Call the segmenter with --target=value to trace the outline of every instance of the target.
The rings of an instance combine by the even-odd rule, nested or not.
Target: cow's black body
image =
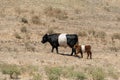
[[[58,38],[60,34],[56,34],[58,33],[54,34],[49,34],[51,35],[46,34],[44,35],[41,42],[44,43],[49,42],[51,44],[52,48],[51,52],[53,52],[53,51],[55,47],[58,54],[58,48],[60,45],[58,41]],[[76,55],[76,52],[74,48],[74,45],[78,43],[78,36],[75,34],[66,34],[67,41],[67,45],[71,48],[72,48],[72,52],[71,54],[72,56],[74,52]]]

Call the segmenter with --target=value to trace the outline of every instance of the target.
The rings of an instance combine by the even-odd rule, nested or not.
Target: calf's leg
[[[90,50],[90,59],[92,59],[92,52]]]
[[[81,55],[81,58],[83,58],[83,53],[84,52],[80,51]]]
[[[88,58],[90,53],[91,52],[87,51],[87,60]]]
[[[76,52],[75,56],[78,57],[80,56],[78,56],[79,52],[80,51],[76,51]]]

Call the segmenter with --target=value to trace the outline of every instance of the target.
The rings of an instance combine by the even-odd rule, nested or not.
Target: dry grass
[[[48,29],[46,33],[51,34],[55,33],[53,29],[54,28],[48,28]]]
[[[33,16],[31,20],[33,24],[41,24],[40,20],[38,16]]]
[[[48,6],[50,7],[47,7],[44,11],[47,16],[52,17],[59,18],[57,19],[63,20],[68,18],[67,13],[64,11],[58,8],[53,8],[52,6]]]
[[[24,33],[26,33],[28,31],[26,27],[25,26],[21,28],[20,31]]]
[[[24,43],[25,45],[26,51],[30,51],[34,52],[35,50],[35,46],[29,43],[29,41],[28,41]]]
[[[108,80],[107,78],[112,79],[110,80],[115,79],[119,80],[120,67],[119,60],[120,62],[120,57],[119,53],[120,49],[119,42],[120,44],[120,38],[119,34],[120,30],[119,16],[120,10],[120,1],[118,0],[110,1],[112,0],[4,0],[0,1],[0,46],[0,62],[3,62],[7,64],[9,63],[11,65],[15,64],[17,65],[24,66],[23,70],[20,69],[20,73],[22,71],[23,75],[21,73],[20,76],[22,76],[19,80],[40,80],[42,77],[42,80],[47,80],[49,76],[53,79],[70,80],[70,79],[77,80],[98,79],[104,79],[104,78]],[[80,44],[89,44],[92,46],[93,58],[92,60],[88,60],[85,58],[81,59],[80,57],[79,59],[73,56],[69,56],[71,49],[69,48],[64,48],[66,49],[59,47],[59,51],[64,55],[56,54],[56,52],[52,53],[50,52],[51,48],[51,46],[50,45],[46,43],[45,46],[40,42],[42,37],[45,33],[50,33],[48,34],[57,33],[77,33],[79,37]],[[44,66],[49,66],[47,67],[53,66],[53,65],[59,69],[54,68],[53,68],[51,72],[51,67],[50,69],[51,73],[53,70],[52,76],[51,74],[47,75],[46,74]],[[33,65],[38,66],[38,69],[34,71],[34,67],[29,67],[26,65]],[[117,70],[111,70],[111,73],[108,69],[108,66],[111,66]],[[0,79],[5,78],[6,74],[0,74]],[[90,66],[90,70],[88,70],[84,71],[84,68]],[[9,69],[13,67],[11,67],[7,69],[13,70]],[[74,67],[72,68],[68,69],[70,68],[68,67]],[[9,80],[9,77],[8,79],[5,80]],[[49,25],[51,26],[46,26]]]
[[[120,33],[113,33],[112,38],[113,39],[111,40],[116,39],[120,40]]]
[[[22,38],[19,33],[16,33],[14,34],[15,38],[19,39],[23,39]]]
[[[0,68],[1,72],[4,74],[8,74],[9,75],[11,79],[17,79],[19,77],[17,76],[21,74],[20,69],[18,66],[14,65],[2,64],[1,63]],[[14,76],[14,74],[15,74],[15,75]]]
[[[21,21],[21,22],[26,23],[28,23],[28,20],[26,18],[22,18]]]
[[[87,37],[88,36],[86,32],[87,31],[79,31],[78,34],[78,36],[83,37]]]

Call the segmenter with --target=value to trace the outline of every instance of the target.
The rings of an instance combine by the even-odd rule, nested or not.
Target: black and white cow
[[[54,33],[56,34],[49,34],[51,35],[46,34],[44,35],[41,42],[44,43],[49,42],[51,44],[52,48],[51,52],[53,52],[54,48],[56,48],[56,52],[59,53],[58,50],[58,48],[59,46],[64,47],[68,47],[68,46],[73,49],[72,50],[71,54],[72,56],[74,52],[76,55],[76,49],[75,51],[74,45],[78,43],[78,36],[75,34],[64,34],[60,33],[62,34],[58,33]]]

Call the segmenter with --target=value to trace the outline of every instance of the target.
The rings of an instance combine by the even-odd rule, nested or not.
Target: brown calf
[[[81,53],[81,58],[83,58],[83,53],[87,52],[87,60],[90,55],[90,59],[92,59],[92,57],[91,46],[89,45],[78,45],[78,44],[73,47],[76,49],[76,56],[79,56],[77,54],[80,53]]]

